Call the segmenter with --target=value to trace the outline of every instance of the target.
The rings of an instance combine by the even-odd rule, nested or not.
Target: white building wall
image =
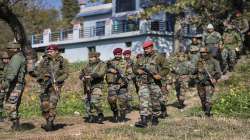
[[[67,47],[66,49],[65,47],[65,52],[61,55],[66,58],[70,63],[75,62],[85,61],[88,60],[88,48],[86,47]]]

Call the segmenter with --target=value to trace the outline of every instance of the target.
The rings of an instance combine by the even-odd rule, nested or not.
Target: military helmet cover
[[[7,48],[8,49],[17,49],[21,48],[21,45],[17,42],[9,42]]]

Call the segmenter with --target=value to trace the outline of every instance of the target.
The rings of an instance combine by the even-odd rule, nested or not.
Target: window
[[[165,25],[166,27],[166,22],[164,21],[152,21],[151,24],[151,30],[154,31],[164,31],[166,30],[165,27],[166,29]]]
[[[95,46],[92,46],[88,47],[88,52],[96,52],[96,47]]]
[[[134,11],[136,8],[136,0],[116,0],[116,12],[119,13],[119,12]]]
[[[96,22],[96,36],[104,36],[105,34],[105,21],[98,21],[100,22]]]

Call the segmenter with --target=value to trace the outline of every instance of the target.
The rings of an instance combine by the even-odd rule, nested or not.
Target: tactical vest
[[[119,75],[118,74],[114,74],[110,72],[109,71],[106,75],[106,80],[108,84],[121,84],[123,83],[121,78],[117,76]],[[126,62],[122,59],[120,60],[112,59],[110,62],[125,74],[126,64]],[[106,68],[108,69],[112,68],[110,67]]]
[[[55,78],[56,78],[62,75],[63,73],[64,75],[64,58],[61,56],[56,57],[54,60],[50,58],[47,56],[46,55],[43,59],[45,60],[43,62],[42,60],[41,68],[40,73],[41,71],[41,76],[44,77],[44,75],[50,75],[52,71],[54,74]]]
[[[220,43],[219,42],[219,38],[217,33],[216,32],[212,32],[214,33],[206,34],[205,39],[205,45],[212,45]]]
[[[139,67],[146,67],[150,72],[154,73],[158,73],[160,72],[160,68],[159,64],[157,64],[156,60],[159,54],[157,53],[155,53],[149,56],[145,55],[141,57],[138,63]],[[148,74],[144,74],[139,76],[138,75],[137,80],[140,82],[138,83],[147,84],[155,83],[154,79],[153,78],[153,77]]]
[[[98,73],[100,70],[102,65],[104,65],[106,64],[102,61],[100,61],[94,64],[89,64],[91,63],[87,64],[87,65],[84,70],[83,70],[86,75],[90,75],[94,73]],[[104,77],[100,77],[98,78],[92,79],[91,82],[91,86],[92,88],[99,87],[97,88],[102,88]]]
[[[223,41],[225,45],[229,44],[229,45],[233,44],[237,44],[237,41],[233,32],[225,32],[223,36]]]

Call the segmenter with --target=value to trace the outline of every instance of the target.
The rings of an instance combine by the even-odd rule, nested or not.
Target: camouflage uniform
[[[137,89],[136,85],[136,81],[135,76],[133,72],[134,61],[131,59],[127,60],[126,59],[126,63],[125,66],[126,64],[125,74],[128,80],[128,96],[127,94],[128,98],[128,108],[131,112],[132,108],[133,94],[137,92],[136,89],[137,91],[136,87]]]
[[[241,44],[241,39],[238,33],[231,28],[227,28],[227,29],[224,33],[222,39],[223,37],[224,49],[226,49],[223,53],[222,51],[223,57],[222,61],[223,59],[223,64],[225,65],[227,61],[228,60],[229,60],[228,64],[229,68],[230,71],[234,69],[233,68],[236,62],[236,48],[239,48]],[[228,53],[228,55],[224,54],[227,53]]]
[[[95,122],[94,115],[95,117],[95,111],[97,112],[98,118],[97,122],[102,124],[104,115],[103,116],[102,101],[102,97],[103,93],[102,92],[104,84],[104,77],[106,70],[106,64],[102,61],[99,58],[98,53],[91,53],[90,52],[89,57],[95,57],[97,61],[93,62],[89,61],[89,62],[82,70],[80,75],[80,79],[83,80],[85,88],[84,89],[85,99],[85,103],[86,111],[88,116],[88,120],[87,121],[91,123],[94,122]],[[89,79],[84,79],[84,76],[90,76],[90,85],[85,85],[88,83],[85,81]],[[89,86],[90,93],[86,93],[88,92],[86,88],[89,88],[85,86]]]
[[[21,47],[20,44],[19,44],[12,42],[8,44],[8,49],[17,49],[17,52],[14,52],[11,56],[10,54],[11,58],[9,64],[8,64],[6,69],[4,81],[3,80],[2,84],[5,90],[9,91],[8,92],[6,96],[6,109],[9,119],[13,122],[12,129],[18,130],[19,128],[19,109],[18,111],[21,101],[21,99],[25,84],[26,64],[26,60],[23,54],[20,50]]]
[[[125,115],[126,117],[128,99],[127,97],[128,87],[127,83],[124,82],[121,77],[118,76],[118,73],[112,73],[110,70],[112,69],[109,64],[108,64],[107,69],[106,80],[108,84],[108,101],[109,103],[114,116],[113,121],[116,122],[118,121],[118,117],[120,113],[120,121],[125,121]],[[114,66],[116,66],[116,68],[123,72],[124,75],[126,67],[125,69],[126,64],[125,60],[121,58],[119,59],[114,58],[108,62],[109,63]]]
[[[186,59],[186,57],[184,53],[179,53],[178,56],[179,57],[177,65],[174,71],[177,77],[176,79],[175,86],[177,98],[179,102],[179,109],[184,108],[185,104],[184,103],[185,99],[185,95],[187,92],[189,88],[190,74],[191,76],[194,72],[194,65],[192,65],[192,63]]]
[[[151,72],[155,74],[159,74],[163,77],[164,76],[165,77],[169,72],[169,67],[165,57],[164,57],[160,54],[156,52],[153,52],[153,53],[149,55],[145,54],[141,57],[138,60],[136,66],[135,64],[135,73],[138,74],[137,79],[139,87],[139,94],[140,108],[141,122],[136,123],[136,126],[141,127],[146,127],[147,124],[144,123],[148,116],[151,115],[153,116],[152,120],[152,124],[154,123],[158,123],[158,117],[160,114],[161,106],[161,102],[160,100],[162,96],[162,93],[160,88],[161,84],[161,81],[157,80],[154,79],[151,74],[145,72],[144,74],[139,75],[136,71],[137,70],[146,68]]]
[[[7,63],[3,61],[5,60],[2,59],[9,59],[8,53],[6,52],[1,52],[0,57],[0,86],[3,80],[4,82],[5,74],[7,71]],[[4,121],[3,116],[4,106],[4,102],[7,90],[1,89],[0,90],[0,122],[3,122]]]
[[[205,32],[203,35],[203,41],[204,45],[203,46],[207,47],[211,53],[211,55],[215,58],[219,57],[218,56],[218,51],[219,47],[218,49],[220,42],[221,44],[221,34],[218,32],[214,31],[210,33],[209,32]]]
[[[40,97],[41,105],[41,109],[43,117],[47,120],[47,125],[43,126],[42,127],[51,131],[50,129],[53,129],[53,122],[56,116],[56,109],[57,103],[60,97],[61,91],[61,87],[62,87],[65,80],[67,79],[68,75],[68,64],[67,60],[63,58],[60,54],[55,54],[57,55],[53,57],[47,54],[45,54],[35,70],[35,75],[37,76],[37,80],[40,85],[41,89]],[[49,46],[48,49],[52,48],[54,48]]]
[[[199,51],[201,52],[201,57],[198,62],[195,68],[195,69],[197,76],[197,88],[198,92],[201,102],[203,111],[205,111],[205,115],[210,116],[212,107],[211,99],[215,89],[213,80],[218,80],[221,76],[221,70],[218,61],[213,58],[209,56],[207,48],[203,48]]]

